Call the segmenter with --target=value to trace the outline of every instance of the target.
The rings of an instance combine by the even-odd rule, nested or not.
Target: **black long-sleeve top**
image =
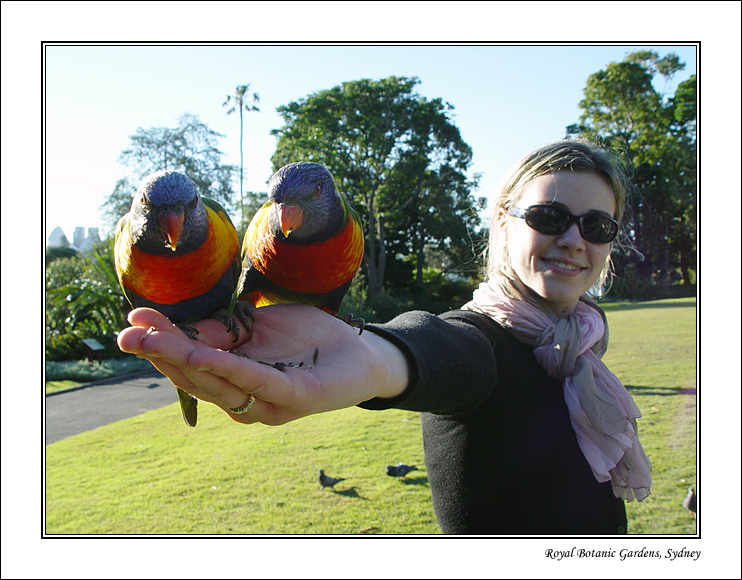
[[[391,399],[373,399],[359,405],[368,409],[397,408],[421,412],[425,463],[437,519],[443,534],[544,535],[614,535],[627,533],[624,501],[613,496],[610,482],[598,483],[581,451],[571,424],[560,381],[550,378],[536,360],[532,348],[519,341],[490,318],[470,311],[454,311],[438,316],[418,311],[406,313],[385,324],[367,326],[368,330],[380,334],[401,348],[410,364],[410,381],[405,393]]]

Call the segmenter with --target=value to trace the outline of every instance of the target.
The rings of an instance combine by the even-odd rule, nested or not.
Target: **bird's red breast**
[[[129,232],[122,232],[117,242],[115,251],[119,262],[123,284],[137,295],[160,304],[174,304],[187,299],[197,297],[209,290],[233,264],[239,252],[239,242],[236,233],[226,217],[206,206],[209,219],[209,232],[206,240],[198,249],[183,255],[172,254],[158,255],[146,254],[125,241]]]
[[[246,250],[254,267],[274,284],[294,292],[322,293],[334,290],[351,279],[356,273],[363,258],[363,234],[361,226],[350,217],[343,230],[335,236],[324,241],[310,244],[288,244],[271,234],[268,217],[270,209],[264,206],[260,211],[247,233],[245,241]]]

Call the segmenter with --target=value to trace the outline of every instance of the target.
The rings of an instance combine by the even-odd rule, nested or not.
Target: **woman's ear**
[[[504,208],[498,208],[496,215],[496,225],[498,229],[498,234],[503,241],[507,243],[507,236],[508,230],[507,226],[509,222],[509,215]]]

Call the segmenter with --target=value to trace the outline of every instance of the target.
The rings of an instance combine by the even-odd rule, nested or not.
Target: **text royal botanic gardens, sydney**
[[[574,547],[570,550],[565,550],[545,549],[545,556],[550,559],[557,560],[568,558],[618,558],[622,561],[635,558],[664,558],[672,560],[679,558],[690,558],[694,561],[698,560],[701,554],[700,550],[694,551],[684,547],[680,549],[667,549],[664,554],[658,550],[650,550],[643,548],[636,550],[623,549],[619,550],[595,550],[579,549]]]

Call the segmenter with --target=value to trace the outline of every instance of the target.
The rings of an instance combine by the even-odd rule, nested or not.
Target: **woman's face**
[[[536,294],[542,305],[561,318],[573,313],[580,297],[595,284],[606,264],[612,244],[597,244],[585,241],[582,237],[577,222],[571,223],[567,231],[559,235],[544,235],[529,227],[524,219],[511,216],[501,208],[497,216],[498,226],[506,244],[512,268],[523,283]],[[615,193],[607,181],[597,174],[586,172],[558,171],[533,179],[524,186],[522,195],[516,207],[524,209],[536,204],[550,204],[567,210],[574,215],[597,214],[613,217],[616,209]]]

